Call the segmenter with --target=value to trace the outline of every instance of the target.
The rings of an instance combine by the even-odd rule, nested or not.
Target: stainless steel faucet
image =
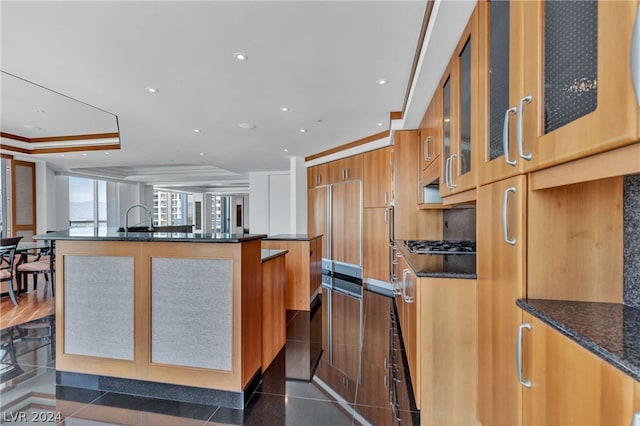
[[[137,204],[130,206],[127,210],[125,214],[125,225],[124,229],[126,233],[129,229],[128,224],[128,215],[131,210],[136,207],[142,208],[142,209],[146,211],[148,220],[148,230],[151,231],[153,230],[152,214],[150,210],[144,205],[140,204]]]

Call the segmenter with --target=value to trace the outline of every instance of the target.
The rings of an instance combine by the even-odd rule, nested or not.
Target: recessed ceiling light
[[[204,156],[205,154],[202,152],[199,153],[200,156]]]
[[[60,154],[60,157],[65,157],[65,154]]]
[[[200,131],[200,129],[193,129],[194,134],[195,133],[199,133]]]
[[[285,147],[284,152],[288,152],[288,148],[287,150]]]
[[[382,122],[378,122],[377,125],[378,126],[380,127],[384,125],[383,124]]]
[[[284,106],[280,108],[281,110],[281,111],[285,112],[289,111],[289,108],[288,107],[284,107]]]
[[[46,111],[45,110],[36,108],[37,109],[33,109],[33,112],[40,113],[46,113]]]
[[[236,52],[235,54],[234,52],[234,56],[237,60],[241,61],[245,61],[248,60],[248,55],[247,55],[244,53],[240,52]]]
[[[105,152],[105,155],[109,155],[111,153],[109,152]]]
[[[380,79],[376,82],[380,85],[386,85],[388,82],[388,80],[386,79]]]
[[[238,125],[240,128],[247,129],[252,129],[256,128],[256,125],[252,123],[241,123]]]
[[[159,91],[159,89],[152,87],[147,87],[144,89],[151,93],[158,93]]]
[[[86,156],[89,154],[85,153],[82,153],[82,156]]]
[[[324,121],[322,119],[318,119],[317,121],[318,123],[322,123]]]
[[[300,130],[301,133],[305,133],[307,130],[303,128],[301,129]]]

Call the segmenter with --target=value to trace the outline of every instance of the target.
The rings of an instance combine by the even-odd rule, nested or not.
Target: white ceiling
[[[246,185],[248,172],[288,170],[291,156],[304,157],[389,129],[389,113],[402,108],[427,1],[84,1],[1,1],[1,70],[114,114],[118,119],[122,150],[102,152],[33,155],[46,161],[53,170],[158,184],[215,190],[227,186],[235,189]],[[420,69],[411,94],[407,126],[416,127],[449,56],[466,21],[467,5],[457,26],[449,26],[434,45],[445,53],[429,62],[427,45],[423,50]],[[39,124],[50,111],[37,112],[41,105],[24,106],[35,116],[27,124],[25,116],[13,120],[12,134],[21,130],[30,137],[49,136],[52,125]],[[2,91],[3,132],[15,106]],[[437,1],[435,11],[446,3],[451,3],[452,10],[473,2]],[[243,62],[234,59],[234,52],[245,52],[249,59]],[[437,70],[433,63],[439,62],[440,72],[425,72],[426,65]],[[254,123],[255,129],[240,129],[239,123]],[[147,86],[159,89],[159,93],[148,93]],[[376,83],[383,78],[390,82],[384,86]]]

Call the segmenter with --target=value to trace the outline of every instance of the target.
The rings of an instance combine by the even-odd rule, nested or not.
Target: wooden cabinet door
[[[329,211],[329,186],[322,186],[308,189],[308,208],[307,212],[308,216],[308,233],[311,235],[322,235],[322,258],[330,258],[329,247],[329,231],[328,227]]]
[[[514,333],[521,321],[522,312],[515,304],[515,300],[525,296],[526,213],[526,176],[521,175],[488,185],[479,187],[477,206],[478,226],[477,245],[478,295],[478,418],[481,423],[487,425],[502,424],[521,425],[522,390],[514,376],[516,370]],[[506,215],[503,215],[503,207],[506,203]]]
[[[323,185],[330,183],[329,177],[329,163],[325,163],[307,168],[307,187],[311,188]]]
[[[442,123],[443,119],[442,104],[442,91],[436,90],[423,120],[422,128],[422,132],[420,136],[421,143],[420,148],[420,155],[422,164],[421,173],[421,182],[420,186],[424,187],[430,185],[438,185],[440,173],[440,154],[442,147]],[[419,197],[419,203],[432,203],[433,201],[424,198],[424,192],[420,190]]]
[[[466,191],[476,187],[477,177],[476,161],[478,133],[477,113],[478,109],[478,53],[477,34],[478,8],[476,7],[452,57],[442,85],[443,95],[443,163],[441,188],[443,196]]]
[[[523,387],[523,424],[528,425],[617,425],[630,424],[633,416],[634,392],[634,380],[624,373],[527,313],[523,313],[523,320],[531,329],[523,332],[523,377],[531,382],[531,388]]]
[[[362,208],[361,181],[358,180],[341,183],[331,185],[331,259],[342,262],[354,265],[362,266]]]
[[[522,173],[526,161],[518,155],[516,143],[516,115],[518,102],[522,95],[522,63],[523,51],[520,43],[523,36],[523,6],[525,2],[517,1],[498,1],[482,0],[478,5],[479,18],[478,25],[479,64],[478,69],[479,81],[478,123],[479,127],[478,164],[478,183],[483,184],[492,182]]]
[[[526,170],[532,170],[557,164],[632,143],[638,139],[638,104],[632,82],[630,53],[639,49],[631,47],[638,6],[637,1],[594,1],[562,2],[548,1],[544,2],[523,2],[525,27],[522,51],[526,53],[523,59],[523,88],[519,102],[516,122],[520,119],[523,124],[522,157],[532,156],[526,163]]]
[[[392,148],[388,147],[368,152],[363,154],[363,191],[364,207],[386,207],[390,205],[391,200],[392,152]]]
[[[11,160],[11,193],[12,199],[11,206],[12,210],[11,215],[11,228],[12,236],[22,236],[25,241],[30,240],[37,233],[36,218],[36,206],[35,163],[17,160]]]
[[[389,281],[390,277],[390,247],[389,224],[389,208],[365,208],[363,211],[363,269],[364,277],[368,278],[372,278],[384,281]]]
[[[363,158],[361,154],[334,161],[329,163],[330,179],[331,183],[344,182],[363,178]]]

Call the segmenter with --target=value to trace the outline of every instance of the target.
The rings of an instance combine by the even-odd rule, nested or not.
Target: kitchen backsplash
[[[624,304],[633,307],[640,308],[640,174],[625,176],[624,183]]]
[[[467,240],[476,241],[476,207],[471,207],[469,208],[456,208],[445,210],[443,212],[443,240]]]

